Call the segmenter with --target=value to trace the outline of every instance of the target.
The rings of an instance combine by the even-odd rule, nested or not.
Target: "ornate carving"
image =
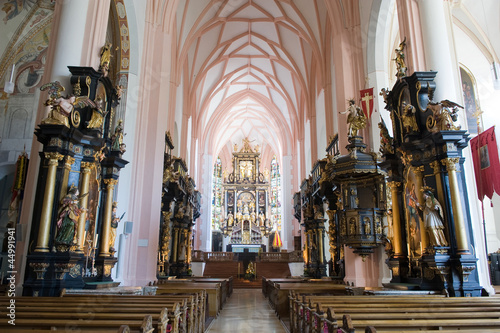
[[[48,267],[49,267],[49,263],[41,262],[31,262],[33,263],[29,263],[29,265],[33,270],[36,274],[36,279],[39,280],[43,280]]]
[[[456,165],[459,161],[459,158],[457,157],[453,158],[446,158],[442,160],[441,159],[442,166],[443,164],[446,168],[448,172],[454,171],[458,170],[456,169]]]

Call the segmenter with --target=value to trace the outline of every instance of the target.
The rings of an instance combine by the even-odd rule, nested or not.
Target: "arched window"
[[[223,202],[222,197],[223,193],[222,184],[222,170],[221,159],[218,157],[214,165],[213,178],[213,183],[212,206],[212,215],[211,230],[220,230],[222,221],[224,220],[222,209]]]
[[[273,226],[277,231],[281,230],[281,198],[281,181],[280,170],[278,162],[275,155],[271,162],[271,169],[270,200],[271,216],[270,218]]]

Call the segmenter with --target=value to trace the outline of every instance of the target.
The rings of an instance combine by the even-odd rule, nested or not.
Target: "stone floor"
[[[262,332],[271,333],[285,333],[289,332],[284,327],[271,308],[267,300],[263,295],[261,289],[234,289],[233,293],[225,305],[217,318],[211,322],[207,332],[212,333],[227,332],[250,333]]]

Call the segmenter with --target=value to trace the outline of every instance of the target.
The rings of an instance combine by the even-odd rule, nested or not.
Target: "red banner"
[[[373,111],[374,99],[373,88],[369,88],[360,91],[362,108],[364,112],[367,119],[370,119]]]
[[[491,128],[481,133],[470,141],[472,153],[477,188],[478,192],[478,198],[482,201],[485,195],[491,199],[494,191],[495,192],[500,195],[500,165],[497,145],[495,132],[495,128],[491,126]]]

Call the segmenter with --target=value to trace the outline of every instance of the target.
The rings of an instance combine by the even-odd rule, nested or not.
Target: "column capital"
[[[425,167],[422,165],[423,166],[414,167],[414,172],[417,176],[421,176],[421,175],[424,171]]]
[[[391,181],[386,184],[392,189],[396,189],[401,186],[401,182],[393,181]]]
[[[118,180],[116,179],[104,179],[104,184],[106,184],[108,188],[114,188],[114,187],[118,182]]]
[[[70,170],[72,165],[74,164],[75,160],[75,158],[68,155],[67,154],[66,159],[64,164],[64,168]]]
[[[456,171],[456,165],[459,161],[459,158],[457,157],[453,158],[446,158],[441,160],[441,162],[446,168],[448,172],[452,171]]]
[[[441,169],[439,161],[436,160],[428,164],[433,168],[434,174],[434,175],[439,174],[441,171]]]
[[[59,164],[58,163],[58,161],[61,161],[64,157],[63,155],[57,152],[45,152],[44,154],[45,158],[49,160],[49,165]]]
[[[81,169],[83,173],[87,173],[91,171],[91,170],[94,165],[94,163],[90,162],[82,162],[81,165]]]

